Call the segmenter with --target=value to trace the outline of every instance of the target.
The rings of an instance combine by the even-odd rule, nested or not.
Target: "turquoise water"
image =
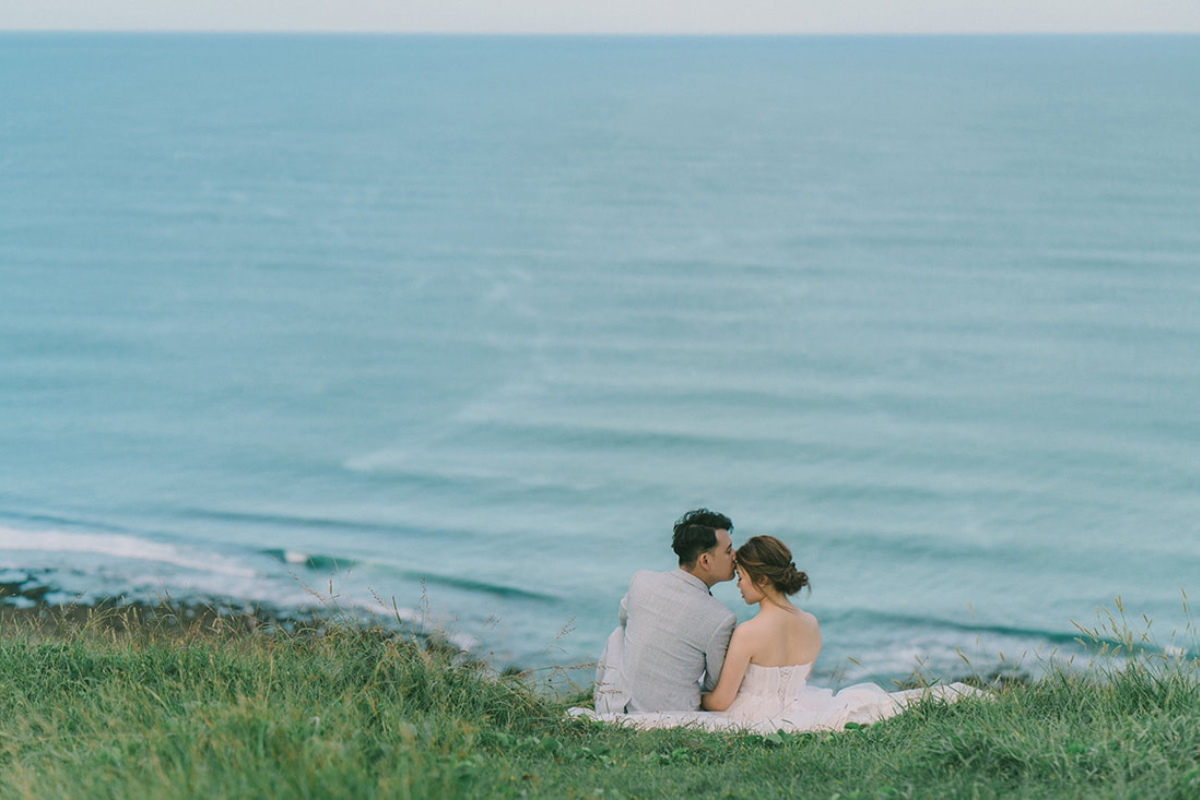
[[[594,659],[635,569],[670,568],[669,526],[682,511],[704,504],[732,515],[736,539],[767,532],[787,540],[814,584],[805,604],[825,625],[824,668],[885,677],[907,674],[918,660],[954,668],[956,646],[985,666],[1029,649],[1071,646],[1075,628],[1119,594],[1163,636],[1182,622],[1181,589],[1200,595],[1200,37],[822,38],[752,39],[0,35],[0,579],[50,586],[52,598],[162,595],[307,606],[332,593],[338,604],[427,612],[504,661],[565,664]],[[746,614],[731,584],[714,594]]]

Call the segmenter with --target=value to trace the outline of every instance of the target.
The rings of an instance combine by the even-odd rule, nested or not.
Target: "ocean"
[[[823,621],[825,678],[900,679],[917,667],[943,674],[995,669],[1077,651],[1077,631],[1120,598],[1131,619],[1165,646],[1189,623],[1183,594],[1200,595],[1200,44],[1197,36],[834,37],[696,38],[0,34],[0,583],[41,588],[53,603],[116,597],[375,611],[438,625],[498,664],[546,669],[595,659],[634,570],[672,568],[671,523],[686,510],[704,505],[732,516],[735,544],[755,533],[783,538],[813,584],[797,601]],[[748,617],[732,583],[713,594]]]

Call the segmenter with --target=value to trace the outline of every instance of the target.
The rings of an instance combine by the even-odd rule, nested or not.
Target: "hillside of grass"
[[[1107,668],[1052,670],[1036,681],[1007,683],[985,700],[968,699],[956,704],[921,703],[888,722],[844,732],[773,736],[709,734],[688,730],[634,732],[565,717],[568,700],[539,691],[537,676],[501,675],[432,639],[354,625],[327,625],[286,632],[213,620],[182,631],[163,625],[161,617],[118,625],[83,622],[50,630],[15,619],[0,619],[0,798],[377,798],[508,797],[582,798],[733,797],[897,798],[901,797],[1200,798],[1200,689],[1193,659],[1163,656],[1132,659]]]

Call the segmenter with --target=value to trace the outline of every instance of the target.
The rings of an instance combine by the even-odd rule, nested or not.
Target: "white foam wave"
[[[159,562],[201,572],[207,572],[233,577],[252,578],[257,576],[257,572],[231,559],[222,557],[214,553],[183,548],[171,544],[129,535],[115,534],[81,533],[47,530],[31,531],[0,527],[0,550],[57,553],[88,553],[122,559]]]

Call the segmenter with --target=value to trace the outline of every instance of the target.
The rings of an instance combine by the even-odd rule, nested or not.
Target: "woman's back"
[[[814,615],[790,605],[786,607],[764,603],[758,615],[742,624],[750,638],[750,663],[763,667],[780,667],[814,663],[822,646],[818,621]]]

